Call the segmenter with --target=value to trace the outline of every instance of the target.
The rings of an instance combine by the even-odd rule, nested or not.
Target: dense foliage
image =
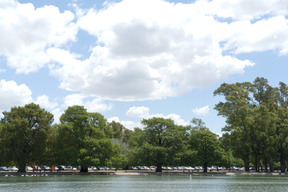
[[[281,172],[285,172],[288,152],[288,123],[288,86],[280,81],[279,87],[273,87],[269,85],[267,80],[263,78],[256,78],[253,83],[248,82],[231,84],[223,84],[213,93],[216,95],[223,95],[225,98],[225,102],[219,102],[215,108],[221,116],[225,117],[227,125],[223,130],[225,133],[222,138],[226,145],[231,149],[234,156],[243,159],[245,170],[249,172],[249,167],[251,163],[255,166],[256,171],[260,171],[260,167],[264,167],[266,172],[268,169],[273,173],[275,164],[280,162]]]
[[[132,131],[115,121],[108,123],[104,116],[98,113],[90,113],[82,106],[72,106],[67,108],[60,118],[60,123],[53,124],[53,115],[34,103],[28,104],[23,107],[12,107],[10,111],[4,111],[0,124],[0,165],[18,165],[19,171],[24,172],[27,165],[69,165],[81,168],[81,172],[87,172],[89,167],[98,167],[103,166],[121,168],[139,165],[155,166],[157,172],[162,172],[162,166],[202,166],[205,173],[209,166],[244,166],[247,172],[252,165],[258,172],[262,166],[265,171],[274,171],[275,166],[280,168],[285,173],[288,159],[288,86],[280,81],[279,87],[273,87],[269,85],[267,79],[257,77],[253,83],[247,82],[230,84],[223,83],[213,94],[226,97],[214,107],[221,116],[225,117],[227,125],[223,129],[223,134],[221,138],[210,131],[201,119],[192,119],[191,125],[184,126],[176,125],[173,120],[156,117],[142,120],[143,128],[136,128]]]

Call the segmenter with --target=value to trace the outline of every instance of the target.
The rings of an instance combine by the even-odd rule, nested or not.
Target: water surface
[[[24,191],[33,192],[82,192],[101,192],[107,191],[114,192],[145,192],[149,191],[154,192],[174,192],[199,191],[220,192],[227,191],[231,192],[246,191],[261,192],[265,191],[282,192],[288,189],[288,176],[271,176],[247,175],[215,176],[217,175],[209,176],[191,176],[167,175],[127,176],[114,176],[92,175],[88,176],[74,175],[68,176],[35,176],[31,177],[25,176],[18,176],[0,177],[0,192]]]

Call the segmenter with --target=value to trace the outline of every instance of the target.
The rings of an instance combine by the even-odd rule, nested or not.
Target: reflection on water
[[[102,176],[54,176],[14,177],[0,177],[0,191],[10,192],[14,191],[45,192],[77,192],[81,191],[86,192],[110,191],[125,192],[145,192],[149,191],[154,192],[167,192],[206,191],[227,191],[231,192],[246,191],[260,192],[267,191],[286,191],[288,186],[288,176],[258,176],[254,175],[208,176],[170,176],[166,175],[160,176],[151,175],[145,176]]]

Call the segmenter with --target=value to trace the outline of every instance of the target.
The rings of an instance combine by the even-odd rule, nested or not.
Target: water
[[[19,191],[36,192],[96,192],[148,192],[176,192],[197,191],[221,192],[225,191],[233,192],[246,191],[261,192],[265,191],[282,192],[288,190],[288,176],[263,176],[249,175],[213,176],[181,176],[177,175],[171,176],[166,175],[160,176],[153,175],[143,176],[99,176],[101,175],[93,176],[80,176],[73,175],[69,176],[46,176],[22,177],[18,176],[0,177],[0,192],[15,192]]]

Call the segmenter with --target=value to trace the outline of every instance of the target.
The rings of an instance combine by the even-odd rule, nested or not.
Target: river
[[[16,176],[0,177],[0,191],[11,192],[17,191],[34,192],[148,192],[178,192],[195,191],[200,192],[204,191],[215,192],[233,192],[246,191],[260,192],[267,191],[280,192],[287,191],[288,187],[288,176],[260,175],[212,175],[204,176],[194,175],[190,176],[170,175],[123,176],[93,175],[88,176],[78,175],[67,175],[65,176]]]

